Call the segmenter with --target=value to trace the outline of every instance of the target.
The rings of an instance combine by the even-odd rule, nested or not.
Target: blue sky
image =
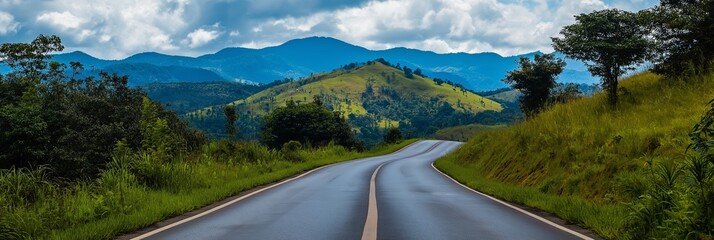
[[[55,34],[62,37],[67,51],[80,50],[104,59],[120,59],[139,52],[154,51],[169,54],[196,56],[235,46],[255,48],[277,45],[291,39],[313,36],[327,36],[372,49],[384,49],[394,47],[406,47],[439,52],[495,52],[505,56],[539,50],[546,52],[552,51],[549,37],[556,36],[562,27],[574,22],[573,15],[608,8],[616,8],[635,11],[659,4],[656,0],[444,0],[189,0],[118,0],[108,1],[84,0],[0,0],[0,42],[29,42],[39,34]]]

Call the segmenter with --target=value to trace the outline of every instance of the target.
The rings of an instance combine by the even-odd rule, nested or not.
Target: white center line
[[[362,240],[377,240],[377,225],[378,215],[376,193],[376,177],[381,167],[387,163],[383,163],[376,168],[371,177],[370,184],[369,199],[368,208],[368,212],[364,227],[362,236]]]

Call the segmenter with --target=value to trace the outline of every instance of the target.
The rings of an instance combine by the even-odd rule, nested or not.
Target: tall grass
[[[58,186],[44,177],[47,169],[29,170],[11,170],[0,172],[0,239],[108,239],[117,235],[146,227],[164,219],[199,208],[246,190],[291,176],[313,168],[333,163],[392,152],[414,141],[410,140],[396,145],[382,146],[367,152],[353,152],[336,145],[315,149],[272,150],[255,143],[235,142],[211,142],[200,151],[186,156],[177,156],[169,160],[149,154],[132,152],[119,146],[115,152],[113,160],[97,180],[72,184],[68,186]],[[286,159],[287,154],[295,155]]]
[[[628,230],[626,204],[651,191],[649,165],[658,166],[669,162],[681,167],[686,160],[684,153],[690,142],[688,134],[707,108],[708,101],[714,98],[714,74],[686,80],[665,80],[651,73],[643,73],[622,81],[621,101],[615,109],[606,105],[606,96],[602,94],[555,106],[536,117],[509,127],[479,134],[453,154],[437,161],[437,166],[467,184],[498,196],[550,211],[569,221],[588,227],[605,237],[619,239],[637,236]],[[529,192],[533,199],[519,199],[520,192]],[[588,210],[581,214],[569,214],[575,210],[591,208],[596,210]],[[544,205],[539,202],[555,201]]]

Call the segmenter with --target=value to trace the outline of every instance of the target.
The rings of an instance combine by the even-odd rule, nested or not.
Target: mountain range
[[[531,58],[540,52],[504,57],[494,53],[449,53],[443,54],[407,48],[395,48],[384,50],[371,50],[328,37],[311,37],[289,41],[278,46],[255,49],[237,47],[225,48],[215,53],[194,57],[166,55],[154,52],[139,53],[121,60],[102,60],[79,51],[55,55],[53,60],[65,63],[73,61],[81,62],[86,69],[103,70],[129,75],[131,86],[142,86],[153,83],[186,82],[240,81],[250,83],[267,83],[277,80],[298,78],[329,71],[350,63],[360,63],[375,59],[382,58],[390,62],[415,69],[420,68],[428,77],[446,79],[458,83],[471,90],[482,91],[506,87],[502,80],[507,72],[516,68],[516,60],[522,56]],[[567,59],[568,66],[558,81],[590,84],[598,81],[589,74],[582,63]],[[562,58],[561,54],[555,53]]]

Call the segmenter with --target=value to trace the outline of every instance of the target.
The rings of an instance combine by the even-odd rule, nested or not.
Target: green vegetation
[[[389,128],[398,127],[406,137],[427,136],[441,128],[472,123],[487,119],[493,122],[504,120],[498,116],[504,110],[501,104],[473,93],[455,84],[439,79],[428,79],[419,74],[406,75],[405,70],[412,71],[408,68],[392,66],[381,58],[364,64],[349,64],[333,72],[318,74],[296,80],[289,80],[244,99],[233,102],[241,117],[239,124],[241,139],[258,139],[262,119],[268,112],[286,104],[291,101],[297,104],[309,103],[316,94],[328,109],[341,112],[354,127],[358,139],[363,140],[370,146],[378,143]],[[219,135],[223,133],[223,117],[220,112],[221,106],[213,106],[186,115],[193,125],[206,131],[211,135]],[[491,114],[483,116],[479,114]]]
[[[651,172],[648,166],[676,162],[683,163],[685,150],[691,142],[688,134],[706,108],[706,103],[714,97],[710,90],[714,88],[714,75],[683,81],[664,81],[661,77],[651,73],[643,73],[621,82],[621,103],[615,110],[607,107],[607,95],[597,94],[591,98],[582,98],[566,104],[559,104],[533,118],[506,128],[485,132],[473,137],[457,152],[437,161],[438,167],[467,185],[502,198],[542,209],[553,213],[568,221],[590,228],[604,237],[619,239],[641,236],[627,231],[631,228],[626,203],[635,201],[647,190]],[[684,184],[684,176],[678,180]]]
[[[160,155],[128,152],[120,145],[116,148],[114,160],[96,181],[76,183],[70,187],[62,187],[46,177],[48,169],[26,170],[15,169],[0,171],[0,239],[108,239],[114,236],[149,226],[156,222],[196,209],[249,189],[280,180],[323,165],[354,159],[390,153],[416,141],[412,140],[395,145],[382,146],[367,152],[353,152],[336,145],[330,145],[317,149],[272,150],[254,143],[213,142],[204,146],[200,151],[181,157],[159,161]]]
[[[493,125],[471,124],[468,125],[464,125],[458,126],[442,129],[436,132],[432,137],[437,139],[444,140],[460,141],[465,142],[469,140],[472,137],[483,132],[490,131],[501,128],[507,125]]]
[[[654,50],[656,54],[654,62],[658,63],[653,70],[670,78],[676,78],[683,75],[694,76],[708,73],[714,67],[712,59],[714,59],[714,38],[712,26],[714,26],[714,2],[710,0],[700,0],[678,1],[668,0],[655,7],[641,11],[645,24],[658,44]]]
[[[520,107],[527,117],[532,117],[544,109],[550,97],[551,92],[556,85],[555,79],[563,70],[566,64],[562,59],[558,59],[552,54],[546,54],[542,55],[536,54],[533,61],[525,57],[521,57],[518,62],[520,68],[507,73],[506,77],[503,81],[511,85],[512,88],[519,90],[522,94],[519,99],[521,104]]]
[[[390,128],[388,132],[383,136],[383,139],[385,143],[397,143],[401,141],[402,140],[402,136],[401,131],[397,128]]]
[[[54,62],[48,63],[49,53],[64,49],[58,37],[41,35],[31,43],[5,43],[0,46],[0,56],[14,71],[0,78],[0,130],[0,168],[45,166],[52,170],[46,173],[53,178],[70,180],[84,178],[95,178],[106,164],[111,161],[111,151],[118,140],[124,139],[131,148],[138,149],[147,141],[142,134],[141,116],[142,108],[147,108],[159,104],[146,102],[143,92],[127,87],[127,77],[100,73],[98,79],[90,77],[78,80],[75,76],[81,75],[82,65],[75,62],[71,64],[73,76],[65,76],[65,65]],[[170,135],[174,142],[167,151],[187,151],[198,147],[203,141],[203,135],[191,129],[173,113],[158,107],[151,118],[162,120],[161,134]]]
[[[602,77],[602,84],[609,97],[608,103],[614,107],[618,101],[618,82],[623,74],[634,69],[631,65],[643,63],[647,58],[652,44],[647,36],[648,31],[639,21],[638,14],[616,9],[607,9],[586,14],[581,14],[575,17],[577,22],[562,29],[563,38],[552,38],[554,50],[564,53],[568,57],[584,61],[593,75]]]
[[[272,85],[252,85],[233,82],[222,81],[220,82],[190,83],[191,82],[171,83],[156,83],[140,87],[151,99],[162,103],[168,105],[168,108],[181,114],[216,105],[225,104],[233,101],[238,98],[245,98],[253,94],[263,90]]]
[[[299,104],[289,101],[285,107],[278,107],[266,116],[263,123],[263,130],[261,136],[261,142],[272,148],[278,148],[292,141],[296,141],[302,144],[318,147],[324,146],[332,142],[341,146],[354,150],[363,150],[364,148],[361,143],[357,142],[351,129],[345,118],[343,118],[339,112],[332,112],[322,106],[322,102],[316,95],[314,103],[304,104]]]

